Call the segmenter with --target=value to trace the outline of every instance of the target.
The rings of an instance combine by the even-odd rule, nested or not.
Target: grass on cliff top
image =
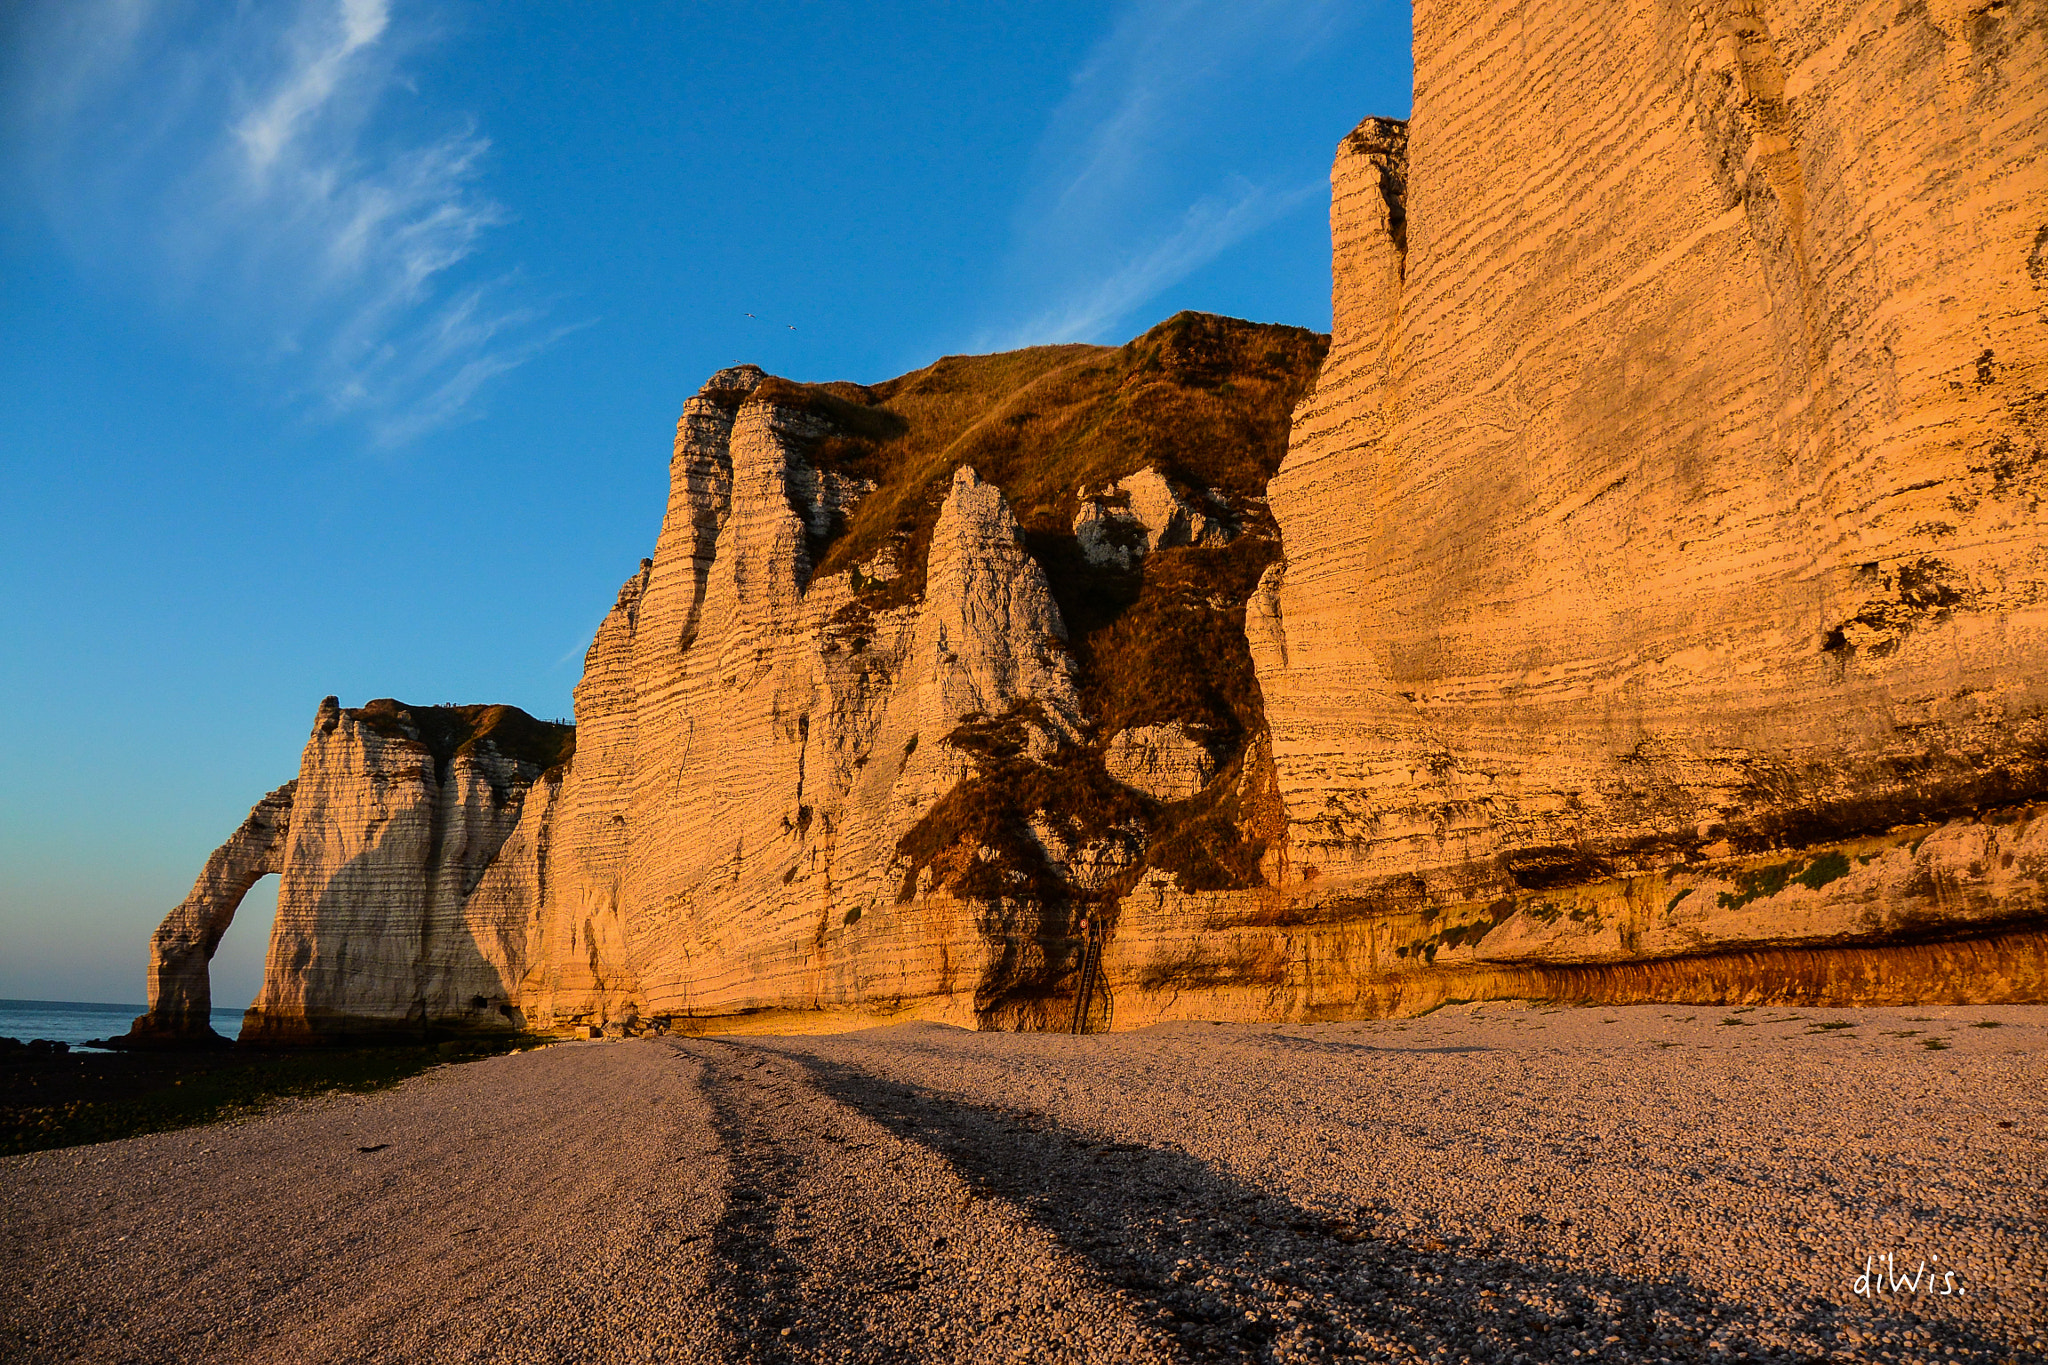
[[[336,1092],[363,1093],[387,1088],[443,1063],[469,1060],[533,1045],[534,1040],[509,1038],[453,1041],[436,1047],[410,1046],[284,1049],[223,1048],[189,1051],[107,1053],[76,1050],[61,1055],[0,1054],[0,1156],[107,1141],[249,1117],[285,1099]]]
[[[1306,329],[1183,312],[1119,348],[1069,344],[980,356],[951,356],[880,385],[765,383],[755,396],[810,409],[840,429],[810,454],[819,467],[877,482],[828,545],[816,571],[830,574],[863,562],[891,540],[926,530],[959,465],[1002,487],[1018,520],[1028,530],[1070,531],[1082,486],[1098,486],[1154,464],[1171,478],[1219,490],[1234,501],[1259,498],[1284,454],[1291,410],[1306,392],[1327,349],[1327,338]]]
[[[417,739],[443,765],[487,739],[504,755],[547,770],[567,761],[574,754],[575,726],[535,719],[517,707],[500,704],[420,706],[381,697],[347,713],[372,730],[387,737]]]

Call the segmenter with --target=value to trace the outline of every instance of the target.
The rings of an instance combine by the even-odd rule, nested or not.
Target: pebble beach
[[[993,1034],[916,1024],[835,1036],[596,1040],[439,1068],[387,1092],[294,1101],[248,1120],[0,1161],[0,1355],[23,1361],[975,1361],[979,1360],[1992,1361],[2048,1359],[2043,1143],[2048,1141],[2048,1008],[1943,1007],[1853,1010],[1553,1007],[1507,1003],[1449,1008],[1420,1019],[1253,1026],[1182,1023],[1116,1035]]]

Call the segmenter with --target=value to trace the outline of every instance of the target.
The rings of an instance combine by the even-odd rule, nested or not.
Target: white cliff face
[[[1104,755],[1105,768],[1112,778],[1164,802],[1182,801],[1202,791],[1216,771],[1216,760],[1208,747],[1192,736],[1184,725],[1176,724],[1134,727],[1117,732],[1108,742]]]
[[[511,988],[524,966],[529,908],[525,895],[506,884],[512,861],[474,905],[520,819],[528,790],[542,773],[538,763],[501,748],[490,727],[511,708],[407,709],[388,703],[354,712],[323,702],[293,793],[294,821],[282,847],[279,899],[262,990],[245,1018],[243,1038],[258,1041],[307,1041],[448,1028],[512,1028]]]
[[[1072,525],[1083,556],[1098,567],[1133,569],[1146,554],[1175,545],[1214,546],[1228,543],[1235,534],[1226,511],[1212,495],[1191,498],[1183,496],[1156,468],[1146,467],[1084,498]]]
[[[1269,494],[1284,544],[1250,621],[1296,874],[1359,891],[1418,877],[1439,897],[1481,897],[1977,812],[2042,792],[2048,641],[2041,418],[2048,395],[2040,237],[2048,122],[2048,32],[2037,21],[1988,17],[1980,30],[1913,6],[1766,3],[1672,9],[1432,0],[1416,4],[1416,100],[1411,126],[1369,119],[1341,147],[1333,173],[1335,338]]]

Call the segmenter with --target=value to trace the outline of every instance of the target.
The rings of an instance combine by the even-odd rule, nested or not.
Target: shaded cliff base
[[[1126,1030],[1168,1020],[1328,1020],[1417,1015],[1454,1001],[1524,999],[1558,1003],[1833,1006],[2048,1003],[2048,805],[2031,804],[1796,850],[1778,850],[1470,902],[1434,901],[1420,885],[1185,894],[1163,876],[1142,883],[1101,923],[1109,932],[1081,1019],[1082,1031]],[[973,1028],[1066,1031],[1074,1027],[1086,941],[1073,932],[992,936],[990,906],[933,894],[833,931],[794,955],[794,977],[703,982],[691,1001],[641,1003],[611,1017],[536,1022],[537,1027],[704,1033],[820,1033],[919,1019]]]
[[[1658,1003],[1709,1006],[1777,1005],[1824,1008],[1895,1006],[2038,1004],[2048,1002],[2048,930],[2024,929],[2009,933],[1917,943],[1752,949],[1639,962],[1579,965],[1478,966],[1419,972],[1351,983],[1342,1000],[1321,999],[1304,982],[1198,981],[1151,990],[1128,986],[1092,1000],[1086,1031],[1099,1031],[1106,1013],[1120,1030],[1168,1022],[1314,1022],[1422,1016],[1449,1005],[1491,1001],[1580,1006]],[[945,1023],[972,1029],[978,1025],[971,997],[947,996],[906,1003],[900,1008],[764,1008],[726,1015],[668,1016],[610,1029],[615,1037],[628,1033],[819,1035],[911,1022]],[[1046,1000],[1047,1031],[1065,1031],[1056,1021],[1072,1012],[1075,996],[1071,993]]]

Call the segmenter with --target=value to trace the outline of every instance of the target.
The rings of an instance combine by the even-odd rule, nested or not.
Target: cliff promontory
[[[943,361],[879,385],[793,383],[745,366],[718,372],[683,409],[661,535],[598,628],[577,693],[575,738],[504,708],[322,707],[296,782],[265,798],[158,932],[142,1040],[204,1027],[204,963],[243,889],[269,871],[284,878],[266,981],[243,1034],[285,1040],[452,1028],[824,1027],[916,1015],[990,1027],[1120,1027],[1166,1017],[1302,1017],[1408,1011],[1471,996],[1839,1002],[2042,999],[2048,992],[2048,463],[2048,24],[2035,7],[1421,2],[1413,120],[1368,119],[1341,143],[1332,177],[1333,336],[1183,313],[1122,347],[1060,346]]]

